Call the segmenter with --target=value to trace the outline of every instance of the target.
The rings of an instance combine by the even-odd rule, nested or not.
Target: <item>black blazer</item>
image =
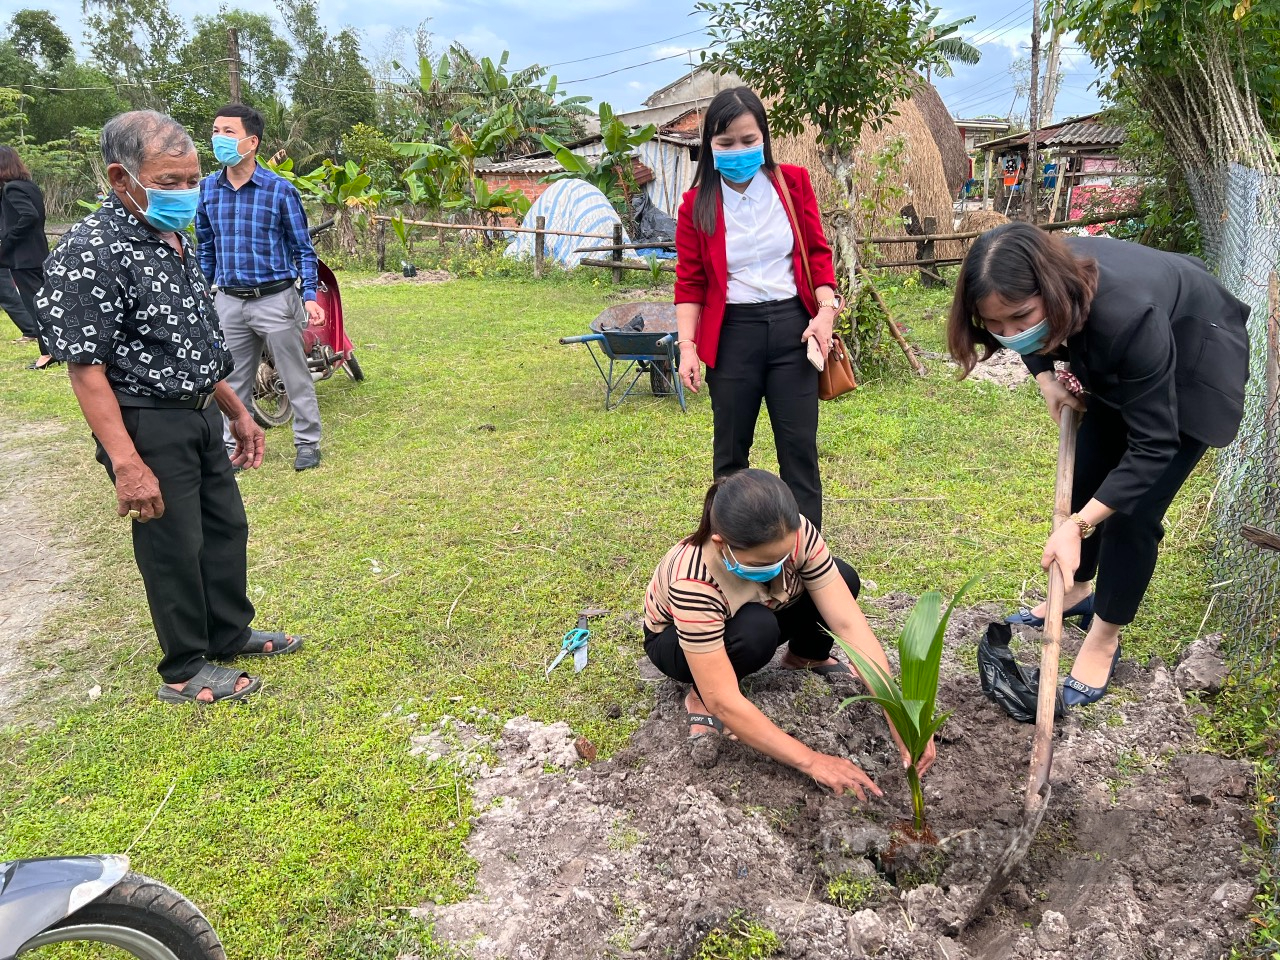
[[[13,180],[5,184],[0,199],[0,267],[15,269],[40,269],[50,252],[45,234],[45,212],[42,194],[35,184],[26,180]]]
[[[1074,237],[1066,240],[1078,257],[1097,259],[1099,286],[1083,330],[1068,339],[1064,358],[1087,391],[1086,403],[1104,405],[1118,411],[1129,428],[1128,449],[1096,493],[1096,498],[1119,513],[1127,513],[1157,480],[1180,446],[1179,433],[1210,446],[1224,447],[1235,439],[1242,417],[1249,362],[1247,323],[1250,308],[1230,294],[1198,259],[1108,238]],[[1033,355],[1022,358],[1034,375],[1052,368],[1052,356]]]

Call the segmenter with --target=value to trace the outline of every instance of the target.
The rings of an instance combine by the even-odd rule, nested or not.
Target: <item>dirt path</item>
[[[65,429],[55,425],[6,423],[0,431],[0,725],[15,720],[17,706],[27,692],[27,683],[45,651],[36,649],[35,644],[47,616],[66,601],[66,584],[72,575],[71,550],[57,535],[53,513],[42,493],[41,450]]]
[[[624,751],[610,761],[576,767],[572,730],[516,718],[500,731],[456,720],[416,741],[426,751],[450,742],[464,769],[478,770],[475,785],[479,817],[467,848],[480,864],[477,896],[459,905],[423,908],[441,938],[466,946],[475,960],[690,957],[701,937],[741,908],[779,935],[782,957],[842,960],[874,956],[891,960],[1125,960],[1206,960],[1219,957],[1245,932],[1255,873],[1241,849],[1257,839],[1248,804],[1249,766],[1202,753],[1185,703],[1166,666],[1122,663],[1117,679],[1123,689],[1099,710],[1073,715],[1060,726],[1050,813],[1023,869],[990,914],[961,935],[958,924],[1018,825],[1032,727],[1011,722],[983,696],[965,662],[991,610],[962,610],[953,622],[940,704],[954,712],[942,735],[938,763],[925,782],[930,822],[943,843],[930,851],[903,845],[894,833],[908,806],[906,786],[882,720],[863,703],[836,711],[855,686],[772,669],[748,679],[750,696],[775,722],[817,749],[856,757],[891,798],[864,806],[820,792],[811,781],[739,744],[721,741],[712,756],[696,755],[684,744],[679,690],[641,665],[655,692],[654,710]],[[482,744],[497,751],[497,765],[479,766]],[[843,884],[845,908],[831,901]]]

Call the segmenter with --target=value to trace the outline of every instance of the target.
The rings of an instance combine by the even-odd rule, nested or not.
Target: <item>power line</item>
[[[1028,8],[1030,4],[1024,4],[1023,6],[1014,8],[1013,10],[977,32],[968,42],[976,46],[987,41],[987,35],[992,33],[1003,24],[1015,17],[1025,12]]]
[[[672,59],[686,57],[689,53],[700,52],[711,48],[709,47],[697,48],[631,65],[596,75],[572,80],[560,81],[565,85],[598,79],[608,76]]]
[[[186,72],[175,74],[160,78],[133,81],[121,80],[104,85],[73,87],[54,87],[28,83],[22,84],[23,88],[53,92],[75,92],[117,90],[123,87],[148,87],[190,77],[195,70],[222,65],[229,62],[229,58],[222,58],[217,60],[191,66]]]
[[[608,57],[637,50],[689,36],[702,33],[703,29],[695,29],[656,41],[606,53],[544,65],[548,69],[554,67],[584,62]]]

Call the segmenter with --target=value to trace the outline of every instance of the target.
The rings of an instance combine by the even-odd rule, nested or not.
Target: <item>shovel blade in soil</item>
[[[1023,823],[1016,832],[1010,844],[998,862],[990,880],[970,909],[961,927],[961,932],[983,915],[993,900],[1004,888],[1014,872],[1024,861],[1044,819],[1052,791],[1051,786],[1046,783],[1037,805],[1024,811]]]

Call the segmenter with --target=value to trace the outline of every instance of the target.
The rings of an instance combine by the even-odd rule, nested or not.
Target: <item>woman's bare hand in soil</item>
[[[866,790],[877,796],[882,796],[882,792],[865,772],[856,764],[845,758],[815,752],[814,757],[803,771],[822,785],[830,789],[839,796],[849,791],[853,792],[860,802],[866,803]]]

